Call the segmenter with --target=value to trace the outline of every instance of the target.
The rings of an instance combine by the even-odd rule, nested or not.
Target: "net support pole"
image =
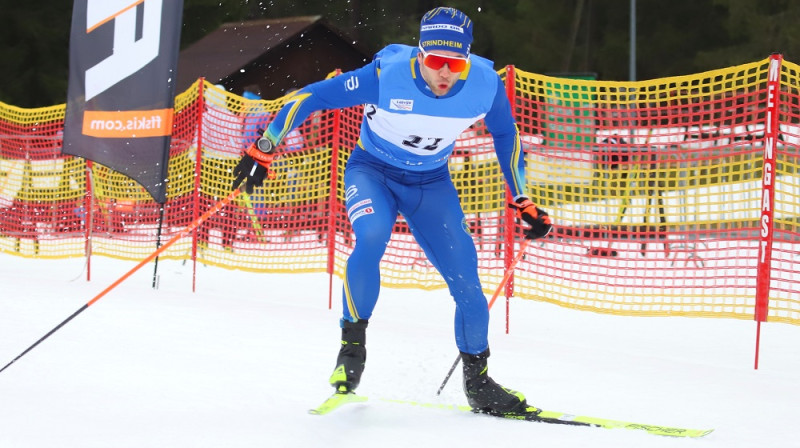
[[[770,58],[767,87],[768,91],[762,176],[761,212],[756,286],[755,309],[755,319],[757,323],[754,367],[757,371],[759,362],[761,323],[766,322],[769,310],[769,294],[770,290],[772,249],[774,237],[774,208],[776,159],[775,154],[779,128],[778,122],[780,90],[780,74],[783,57],[779,54],[773,54]]]
[[[338,202],[338,169],[341,141],[341,109],[335,109],[332,114],[333,125],[332,129],[331,152],[331,177],[328,200],[328,220],[326,232],[327,234],[327,259],[326,270],[329,276],[329,295],[328,308],[332,310],[332,298],[335,254],[336,222],[337,218],[336,213]],[[341,69],[336,69],[336,76],[341,75]]]
[[[201,187],[201,170],[202,158],[203,136],[203,118],[205,111],[204,86],[205,79],[202,77],[198,79],[198,111],[196,120],[197,138],[197,144],[195,158],[195,170],[193,198],[193,218],[197,219],[200,214],[200,202],[199,198]],[[198,226],[192,230],[191,256],[192,262],[192,292],[196,291],[197,254],[198,238]]]
[[[159,204],[159,211],[158,226],[156,236],[156,249],[160,249],[162,233],[164,217],[164,210],[166,203],[162,203],[164,204]],[[157,255],[154,260],[154,268],[152,280],[152,288],[157,290],[158,282],[158,264],[159,258]]]
[[[87,282],[91,280],[91,257],[93,248],[92,243],[94,220],[94,191],[92,170],[93,168],[93,161],[86,159],[86,171],[85,175],[86,189],[86,194],[84,200],[84,204],[85,214],[84,218],[85,234],[85,245],[84,249],[86,258],[86,265],[87,269],[86,278]]]
[[[513,272],[516,261],[514,261],[515,221],[515,212],[509,207],[504,207],[506,219],[505,232],[505,240],[507,243],[505,246],[505,267],[506,273],[510,275],[505,285],[506,312],[505,313],[505,329],[507,335],[510,331],[510,298],[514,292],[514,277]],[[511,106],[512,114],[516,119],[516,80],[515,67],[507,64],[505,84],[507,96]],[[514,199],[511,195],[510,190],[506,186],[506,192],[507,202],[511,203]],[[524,162],[524,154],[521,149],[520,156]],[[524,248],[519,252],[524,252]]]

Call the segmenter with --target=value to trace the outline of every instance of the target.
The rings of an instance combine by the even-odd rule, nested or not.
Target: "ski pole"
[[[88,302],[38,340],[19,355],[3,367],[0,371],[0,373],[33,349],[50,336],[70,321],[96,302],[146,264],[156,257],[178,240],[186,236],[199,226],[212,215],[216,213],[233,200],[240,192],[238,187],[226,197],[221,200],[182,230],[176,235],[122,276]]]
[[[496,300],[513,273],[516,265],[524,255],[527,247],[531,240],[525,239],[522,244],[516,256],[512,261],[507,270],[504,276],[494,293],[488,305],[490,310]],[[461,359],[461,355],[458,355],[450,369],[436,393],[438,397],[446,385]]]
[[[165,204],[160,204],[159,222],[157,230],[156,241],[156,249],[159,249],[161,242],[162,231],[164,216],[164,212]],[[152,286],[153,290],[157,288],[157,284],[158,274],[157,275],[158,268],[158,264],[159,258],[155,257],[153,277]]]
[[[251,200],[250,201],[250,196],[246,193],[242,193],[242,197],[248,216],[249,216],[258,240],[260,242],[266,241],[263,230],[258,217],[254,210],[254,207]]]

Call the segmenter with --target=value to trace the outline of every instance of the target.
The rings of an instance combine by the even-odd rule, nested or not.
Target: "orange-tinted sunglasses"
[[[468,61],[468,57],[465,58],[439,55],[425,52],[421,47],[419,49],[423,56],[423,64],[427,67],[434,70],[440,70],[444,65],[448,65],[450,71],[456,73],[463,72],[466,68]]]

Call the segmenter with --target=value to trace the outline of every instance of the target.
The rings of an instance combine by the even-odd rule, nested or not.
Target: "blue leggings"
[[[357,147],[348,161],[344,175],[347,212],[355,234],[356,244],[347,262],[343,292],[343,318],[350,321],[371,318],[380,290],[380,261],[384,254],[399,212],[403,215],[414,237],[430,261],[443,277],[456,304],[454,331],[458,350],[471,354],[479,354],[488,348],[487,338],[489,318],[488,305],[478,276],[476,248],[465,223],[465,219],[456,190],[451,180],[447,165],[432,171],[418,172],[404,170],[384,163]]]

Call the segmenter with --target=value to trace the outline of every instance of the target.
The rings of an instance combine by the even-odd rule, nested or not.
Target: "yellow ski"
[[[365,402],[369,398],[353,393],[341,393],[337,392],[327,399],[319,406],[308,411],[310,414],[317,415],[323,415],[329,413],[345,404],[361,402]]]

